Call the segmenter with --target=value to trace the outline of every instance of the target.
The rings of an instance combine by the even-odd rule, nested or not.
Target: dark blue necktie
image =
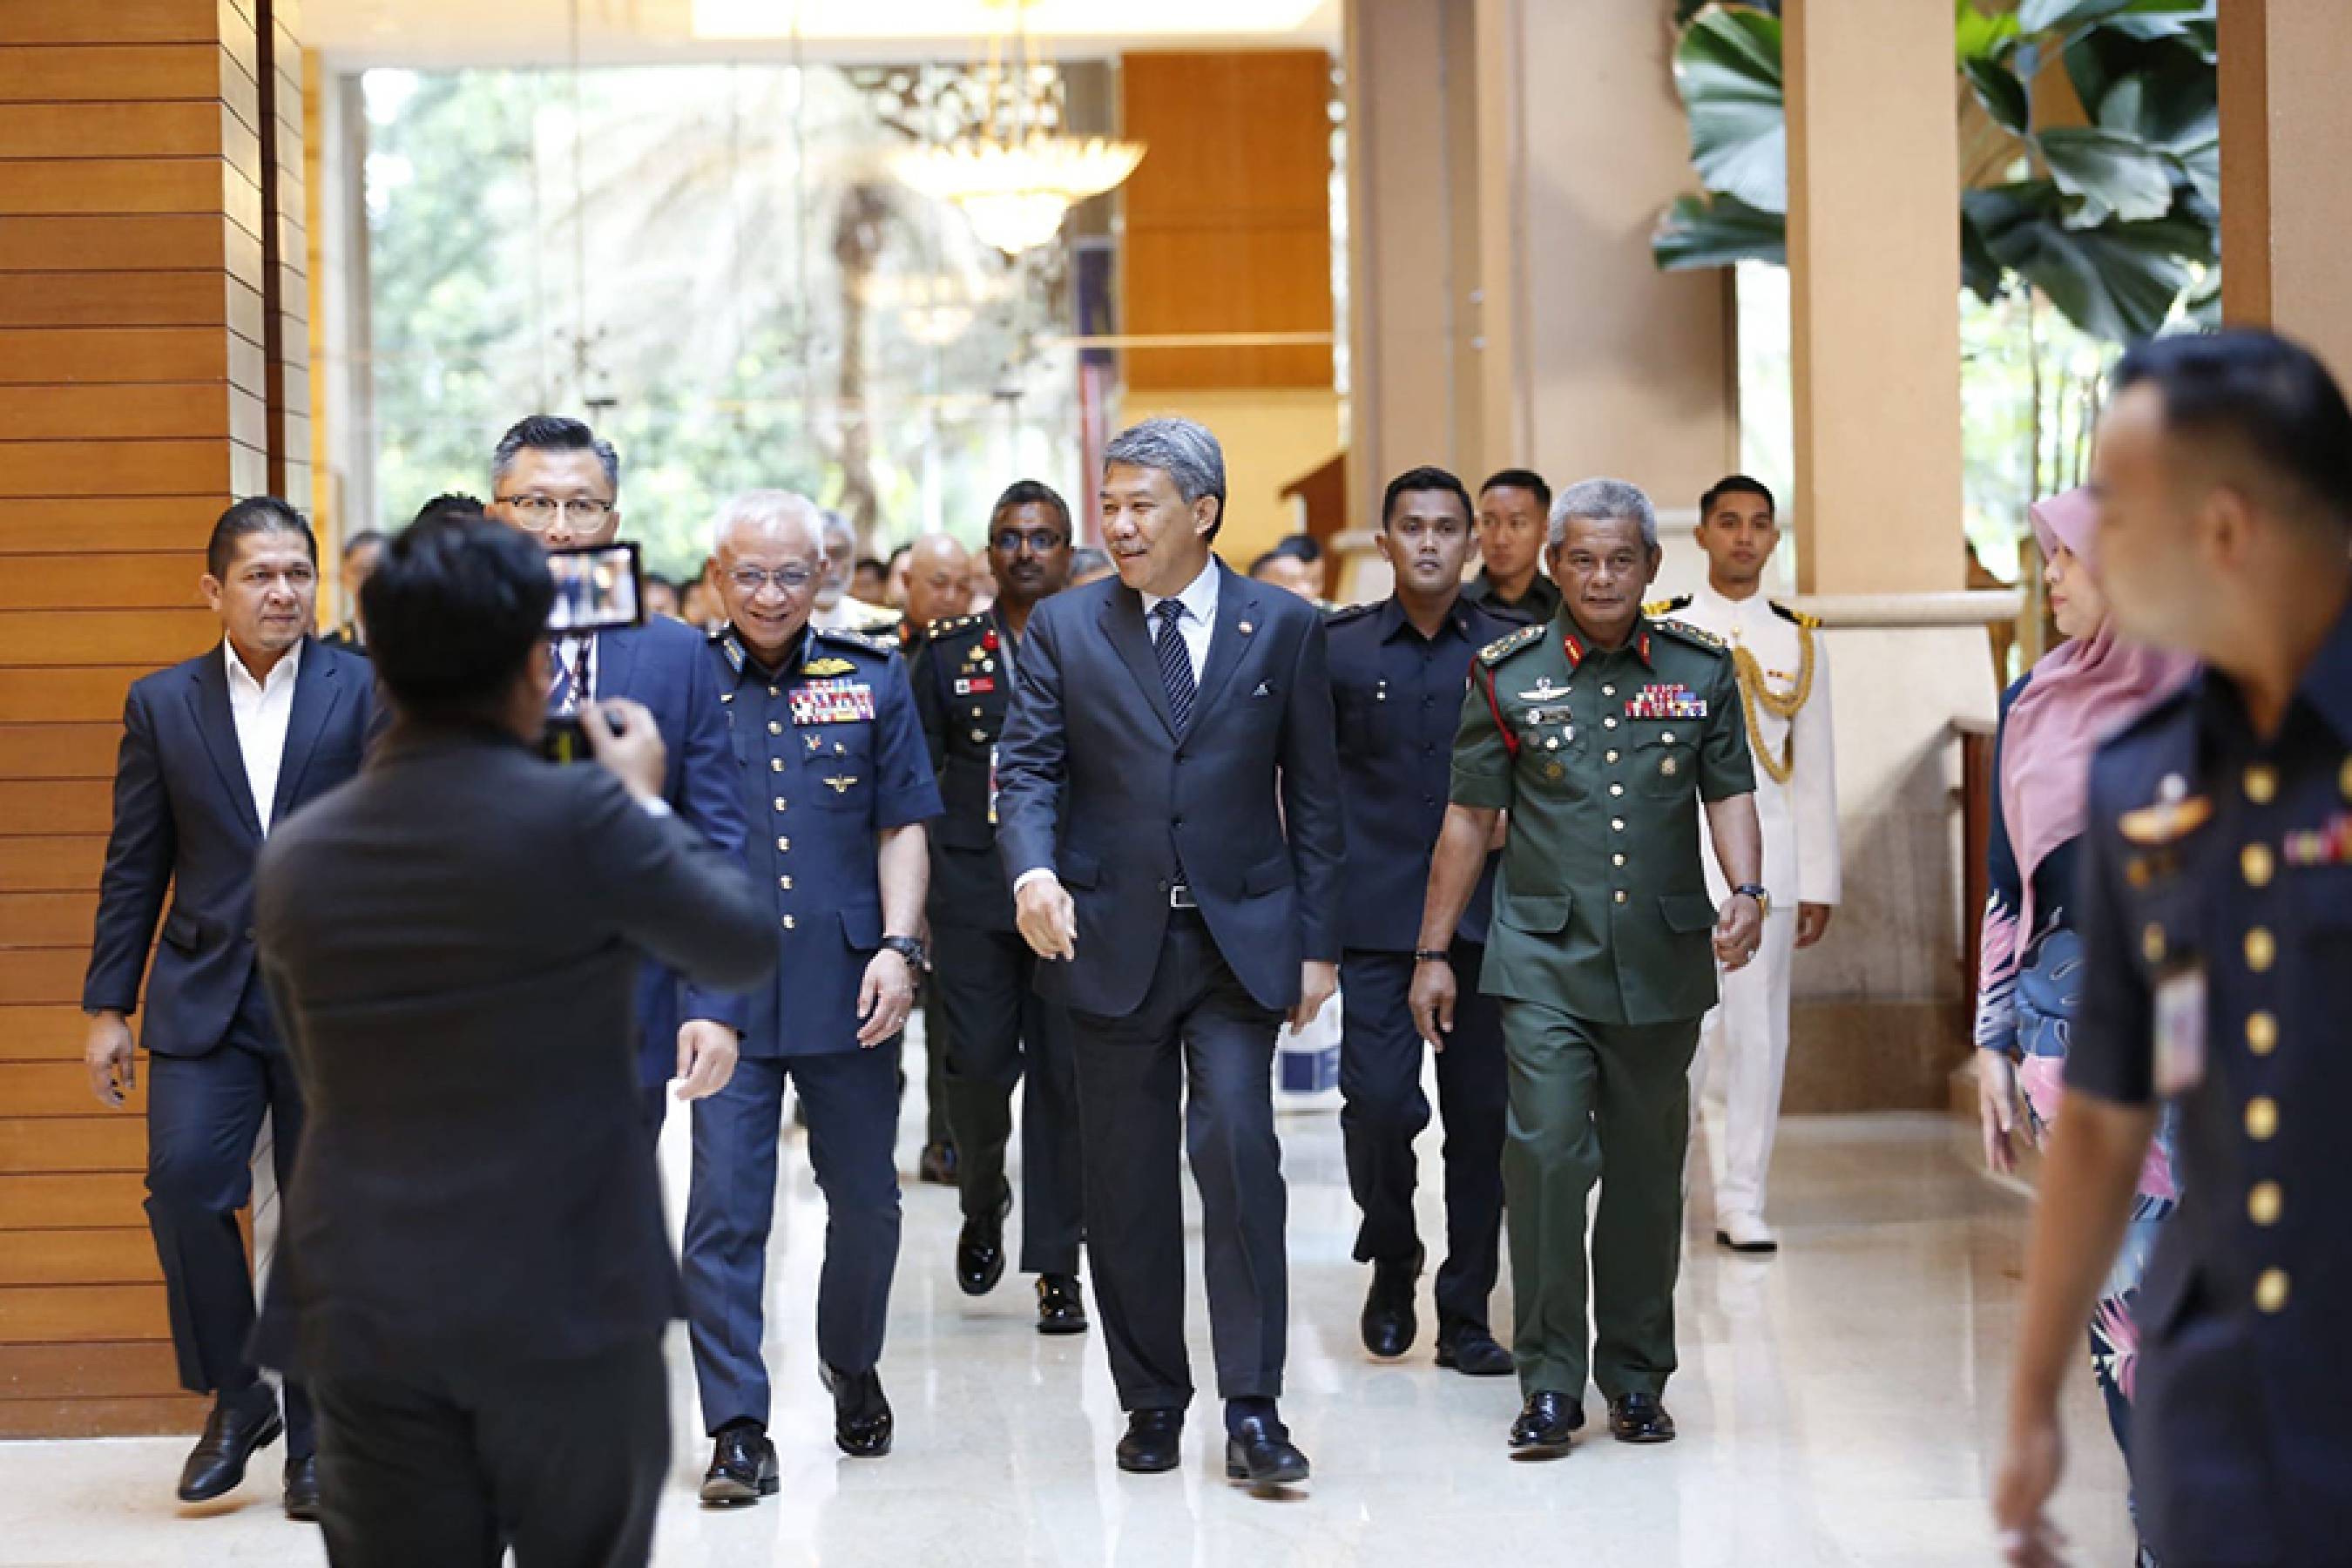
[[[1179,600],[1164,598],[1153,611],[1160,624],[1155,641],[1159,666],[1177,733],[1181,739],[1188,728],[1197,688],[1190,654],[1178,626],[1185,608]]]
[[[1180,600],[1164,598],[1153,611],[1160,624],[1155,641],[1159,666],[1178,738],[1181,739],[1187,731],[1197,689],[1190,656],[1178,626],[1184,611]],[[1175,847],[1171,830],[1171,850],[1174,859],[1174,880],[1181,885],[1187,882],[1180,848]]]

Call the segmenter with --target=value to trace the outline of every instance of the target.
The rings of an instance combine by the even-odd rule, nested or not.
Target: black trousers
[[[320,1476],[326,1546],[334,1568],[495,1568],[510,1544],[518,1568],[631,1568],[647,1562],[670,1441],[667,1381],[659,1338],[649,1337],[591,1358],[315,1379],[321,1418]]]
[[[1039,996],[1032,987],[1039,961],[1016,931],[941,924],[933,931],[939,962],[933,985],[946,1020],[947,1104],[958,1155],[962,1212],[969,1219],[996,1214],[1005,1184],[1005,1155],[1013,1127],[1012,1099],[1016,1086],[1023,1086],[1022,1138],[1021,1269],[1029,1273],[1076,1274],[1083,1232],[1081,1154],[1070,1021],[1066,1010]]]
[[[254,1389],[260,1374],[247,1352],[256,1321],[256,1293],[237,1214],[251,1199],[251,1162],[266,1112],[271,1118],[274,1171],[281,1193],[289,1188],[303,1125],[303,1108],[290,1058],[277,1037],[257,978],[249,984],[226,1039],[212,1051],[198,1057],[151,1056],[149,1063],[147,1212],[165,1283],[168,1316],[183,1387],[234,1399]],[[289,1381],[285,1391],[289,1455],[306,1458],[314,1448],[310,1404],[301,1385]]]
[[[1362,1215],[1352,1255],[1360,1262],[1408,1261],[1420,1242],[1412,1206],[1418,1171],[1412,1143],[1430,1121],[1431,1109],[1422,1088],[1423,1043],[1413,1024],[1408,1000],[1414,964],[1411,955],[1349,949],[1342,962],[1341,1128],[1350,1189]],[[1435,1063],[1444,1135],[1443,1156],[1447,1253],[1433,1283],[1441,1331],[1462,1324],[1488,1325],[1487,1303],[1498,1276],[1503,1210],[1502,1161],[1509,1087],[1499,1005],[1475,989],[1484,946],[1458,942],[1453,945],[1453,968],[1460,983],[1452,1032]]]
[[[1184,1335],[1184,1241],[1178,1154],[1180,1104],[1186,1118],[1185,1142],[1202,1204],[1203,1262],[1220,1394],[1226,1399],[1279,1396],[1286,1346],[1286,1193],[1271,1100],[1273,1058],[1281,1015],[1259,1005],[1232,973],[1196,912],[1179,911],[1171,922],[1148,993],[1133,1014],[1114,1017],[1073,1012],[1084,1166],[1086,1229],[1109,1362],[1122,1409],[1184,1408],[1192,1394]]]

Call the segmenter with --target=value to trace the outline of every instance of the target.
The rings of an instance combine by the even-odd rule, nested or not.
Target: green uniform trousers
[[[1682,1174],[1689,1117],[1687,1074],[1700,1037],[1700,1017],[1642,1026],[1596,1024],[1544,1003],[1501,1001],[1509,1078],[1507,1131],[1502,1166],[1515,1306],[1514,1350],[1522,1392],[1553,1391],[1581,1400],[1589,1372],[1605,1397],[1661,1393],[1676,1365],[1673,1295],[1679,1268],[1683,1208]],[[1588,1355],[1586,1223],[1590,1193],[1597,1179],[1602,1189],[1591,1232],[1592,1336]]]

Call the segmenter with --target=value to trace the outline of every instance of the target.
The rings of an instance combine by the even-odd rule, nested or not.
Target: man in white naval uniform
[[[1718,1243],[1740,1253],[1777,1251],[1777,1238],[1764,1218],[1768,1171],[1776,1131],[1789,1040],[1790,970],[1793,952],[1821,939],[1840,894],[1841,873],[1828,666],[1812,618],[1771,601],[1761,593],[1762,577],[1780,537],[1773,499],[1762,483],[1738,474],[1723,479],[1703,497],[1696,536],[1710,563],[1706,587],[1659,608],[1719,637],[1734,652],[1757,778],[1756,805],[1763,833],[1763,879],[1769,897],[1762,945],[1752,963],[1722,975],[1721,1000],[1706,1020],[1693,1070],[1692,1104],[1696,1114],[1708,1074],[1721,1063],[1726,1104],[1718,1140],[1724,1164],[1715,1188]],[[1706,865],[1711,895],[1719,905],[1727,895],[1718,870]]]

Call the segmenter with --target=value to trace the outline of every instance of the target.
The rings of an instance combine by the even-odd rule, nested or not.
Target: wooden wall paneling
[[[159,662],[147,665],[106,665],[69,668],[9,668],[0,665],[0,724],[21,722],[120,722],[129,685],[141,676],[163,666]],[[0,1003],[9,999],[0,991]]]
[[[117,272],[199,270],[227,273],[257,288],[260,271],[258,239],[247,235],[236,244],[217,214],[12,216],[0,225],[0,273],[96,270]]]
[[[21,441],[70,441],[97,429],[135,431],[142,439],[218,439],[226,426],[233,436],[237,411],[219,382],[65,386],[0,387],[0,461],[7,458],[6,443]],[[264,431],[257,405],[255,423],[247,438],[258,443]],[[0,285],[0,298],[5,298],[15,287],[13,281]]]
[[[68,1117],[0,1117],[0,1173],[49,1174],[86,1172],[121,1172],[144,1170],[147,1141],[142,1118],[121,1112],[107,1112],[92,1100],[92,1115]],[[80,955],[73,954],[75,983],[78,990]],[[0,1321],[0,1343],[14,1338]]]
[[[204,1396],[183,1394],[138,1398],[80,1398],[0,1400],[0,1438],[121,1436],[125,1436],[185,1434],[199,1429],[206,1416],[211,1401]]]
[[[87,1023],[78,1005],[59,1004],[43,1006],[17,1005],[0,1007],[0,1062],[56,1061],[80,1062]],[[94,865],[81,889],[94,895],[96,872]],[[72,841],[51,838],[34,842],[51,845]],[[8,1222],[0,1217],[0,1229],[8,1228]]]
[[[184,554],[202,551],[212,523],[230,499],[226,492],[158,497],[16,500],[0,498],[0,557],[56,554],[75,556],[157,552]],[[252,400],[255,441],[260,438],[258,400]],[[238,416],[232,399],[232,430]],[[212,389],[215,395],[227,395],[216,383]],[[0,708],[0,723],[8,721],[4,706]],[[7,448],[0,446],[0,462],[5,462]]]
[[[224,99],[222,75],[227,57],[216,39],[173,45],[78,45],[57,47],[0,44],[0,103],[31,103],[45,106],[63,106],[84,102],[163,101],[183,100],[219,102]]]
[[[141,1170],[104,1173],[0,1175],[0,1232],[26,1233],[62,1228],[89,1228],[141,1223],[145,1182]]]
[[[55,1230],[14,1237],[0,1253],[0,1289],[65,1284],[162,1284],[162,1274],[151,1233],[144,1226],[97,1229]],[[143,1114],[142,1107],[126,1108],[126,1114]],[[89,1094],[86,1083],[80,1089],[86,1101]]]
[[[183,495],[234,489],[235,447],[223,429],[209,439],[97,438],[79,440],[13,442],[0,449],[0,496],[17,498]]]
[[[68,778],[111,779],[116,758],[119,726],[110,723],[0,725],[0,776],[16,779]],[[26,558],[38,562],[48,558]]]
[[[0,891],[32,891],[97,888],[105,850],[104,835],[58,836],[37,839],[0,839]],[[25,1009],[9,1007],[5,1012],[21,1012]]]
[[[0,329],[0,385],[37,385],[105,383],[218,381],[225,376],[241,385],[236,350],[225,330],[196,328],[89,328],[85,329]]]
[[[170,1345],[150,1342],[130,1341],[0,1347],[0,1401],[67,1396],[111,1397],[175,1394],[179,1392],[175,1362]]]
[[[109,556],[104,554],[27,556],[13,560],[0,574],[0,611],[49,609],[61,605],[87,609],[195,609],[203,605],[199,583],[205,564],[201,549],[167,553]],[[0,734],[0,773],[8,768],[12,752],[5,734]],[[20,760],[28,764],[37,760],[26,755]],[[0,462],[5,461],[5,448],[0,448]]]
[[[96,909],[95,893],[43,892],[39,893],[0,893],[0,945],[32,947],[73,947],[88,945]],[[16,1103],[9,1093],[5,1067],[0,1067],[0,1107],[14,1108]]]

